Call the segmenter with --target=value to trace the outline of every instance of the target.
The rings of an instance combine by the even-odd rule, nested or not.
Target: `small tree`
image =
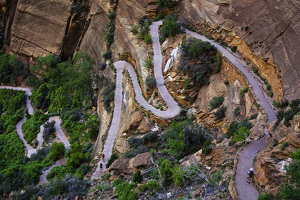
[[[142,175],[140,170],[136,171],[133,175],[133,182],[140,183],[142,182]]]
[[[153,77],[147,77],[145,81],[146,85],[148,89],[153,89],[156,85],[156,79]]]
[[[59,158],[63,156],[65,151],[65,147],[63,143],[59,143],[55,142],[51,145],[50,149],[49,158],[50,159],[54,161],[58,160]]]
[[[218,97],[213,97],[211,101],[210,100],[210,105],[211,109],[214,109],[219,107],[223,104],[224,100],[224,97],[222,96]]]
[[[214,113],[215,121],[217,121],[221,120],[226,116],[225,111],[226,113],[226,108],[227,107],[223,106],[221,107]]]

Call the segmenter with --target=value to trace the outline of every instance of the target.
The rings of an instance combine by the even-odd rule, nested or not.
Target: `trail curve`
[[[37,138],[38,144],[38,148],[36,149],[29,145],[25,139],[24,140],[24,135],[22,131],[22,124],[26,121],[26,117],[24,117],[21,121],[17,123],[16,127],[17,133],[22,141],[25,147],[27,152],[26,156],[30,158],[32,154],[36,153],[37,149],[41,149],[42,148],[43,138],[44,124],[40,126],[40,131],[38,134]],[[61,119],[57,116],[53,116],[48,119],[48,122],[53,121],[55,121],[55,128],[57,136],[59,139],[64,145],[66,149],[66,150],[70,148],[70,144],[65,135],[60,125],[61,123]],[[30,95],[31,97],[31,89],[29,88],[18,87],[6,86],[0,86],[0,89],[9,89],[23,91],[26,93],[26,105],[28,109],[28,113],[33,116],[34,109],[31,104],[29,97]],[[44,183],[47,182],[46,177],[46,176],[50,171],[53,167],[58,166],[65,164],[67,159],[66,158],[62,158],[55,162],[56,163],[50,167],[40,175],[40,178],[39,185]]]
[[[142,95],[142,91],[139,85],[136,73],[132,65],[124,61],[118,61],[113,63],[116,69],[116,86],[114,100],[114,108],[112,121],[108,133],[106,140],[104,144],[103,153],[105,155],[105,159],[100,159],[97,165],[96,171],[92,175],[91,179],[95,179],[100,178],[102,172],[105,168],[107,161],[111,156],[114,142],[117,134],[120,121],[121,110],[122,100],[122,80],[123,76],[122,71],[126,68],[129,73],[130,77],[132,81],[133,87],[135,94],[135,98],[139,105],[150,111],[155,115],[162,118],[166,119],[175,117],[179,114],[181,109],[178,104],[173,98],[165,86],[162,71],[162,57],[160,45],[159,40],[158,27],[163,23],[160,21],[154,22],[150,25],[150,32],[152,39],[153,48],[154,56],[153,63],[154,61],[154,74],[156,81],[157,88],[160,95],[163,99],[167,106],[167,110],[163,111],[155,108],[146,101]],[[104,164],[101,170],[100,168],[100,163]]]
[[[253,160],[257,153],[264,147],[266,139],[269,136],[267,131],[263,137],[256,141],[251,142],[249,145],[245,146],[238,156],[238,160],[235,177],[235,186],[239,196],[240,200],[257,200],[259,193],[253,184],[248,184],[246,180],[248,170],[253,167]],[[257,81],[252,75],[245,67],[242,63],[242,61],[234,56],[230,52],[220,45],[213,41],[208,39],[202,35],[193,32],[188,30],[185,31],[192,36],[203,41],[207,41],[215,47],[221,52],[223,56],[227,58],[237,69],[241,71],[246,78],[248,82],[251,86],[253,92],[256,97],[258,102],[267,115],[268,120],[267,123],[269,123],[276,120],[276,114],[272,107],[267,100],[265,96],[266,95],[263,91],[259,85]]]

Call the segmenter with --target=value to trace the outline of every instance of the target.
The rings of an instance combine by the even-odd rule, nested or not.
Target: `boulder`
[[[153,124],[150,118],[144,118],[138,128],[137,131],[141,133],[145,133],[151,131],[151,128],[152,130],[155,126],[155,124]]]
[[[133,174],[137,169],[142,168],[146,168],[152,165],[153,163],[151,157],[152,159],[152,155],[148,152],[140,154],[139,154],[133,158],[121,158],[113,162],[109,169],[109,171],[115,170],[119,170],[122,174]]]

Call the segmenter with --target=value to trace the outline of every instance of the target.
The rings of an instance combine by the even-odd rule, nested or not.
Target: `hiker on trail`
[[[253,167],[252,169],[251,167],[250,170],[247,174],[248,174],[247,181],[249,183],[253,181],[254,173]]]
[[[103,161],[105,156],[103,153],[102,156]]]
[[[100,163],[100,169],[102,169],[103,165],[104,164]]]

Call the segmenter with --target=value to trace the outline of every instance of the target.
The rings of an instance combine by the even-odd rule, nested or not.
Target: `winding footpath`
[[[37,138],[38,144],[38,148],[36,149],[29,145],[25,139],[24,140],[24,135],[22,131],[22,124],[26,121],[26,117],[24,117],[16,126],[17,133],[22,141],[26,149],[26,156],[30,158],[32,154],[36,153],[37,149],[41,149],[42,148],[43,140],[43,134],[44,128],[42,124],[40,127],[40,131],[38,134]],[[54,116],[49,118],[48,122],[53,121],[55,121],[55,127],[57,135],[59,139],[64,145],[66,149],[70,149],[70,144],[65,135],[60,125],[61,124],[61,120],[58,116]],[[18,87],[4,86],[0,86],[0,89],[9,89],[23,91],[26,93],[26,105],[28,109],[28,113],[33,116],[34,109],[31,104],[29,97],[31,96],[31,89],[27,88]],[[46,177],[46,176],[54,166],[58,166],[66,163],[66,160],[67,159],[63,158],[59,160],[47,170],[43,172],[44,173],[40,176],[40,180],[39,184],[43,184],[43,183],[47,182]]]
[[[245,146],[238,156],[238,160],[235,177],[235,186],[239,196],[240,200],[257,200],[259,193],[253,184],[248,184],[246,180],[248,170],[253,167],[253,160],[256,155],[265,145],[265,141],[269,134],[267,132],[263,137],[256,141],[251,142],[249,145]],[[268,126],[270,122],[277,120],[276,114],[267,100],[263,91],[260,87],[256,79],[252,75],[245,67],[242,63],[244,63],[241,60],[235,57],[227,50],[216,42],[212,41],[201,35],[188,30],[186,30],[186,34],[187,33],[194,37],[203,41],[207,41],[218,49],[222,54],[225,57],[238,69],[243,73],[251,87],[256,97],[258,102],[267,115],[268,119]]]
[[[114,142],[118,129],[120,118],[122,99],[122,71],[126,68],[130,75],[133,85],[137,102],[146,109],[150,111],[157,116],[164,118],[173,118],[179,114],[180,108],[174,100],[164,85],[164,81],[162,73],[162,58],[159,40],[158,27],[163,23],[160,21],[158,22],[153,22],[150,28],[151,37],[152,37],[154,57],[154,73],[159,93],[167,104],[168,109],[165,111],[158,110],[149,105],[142,95],[141,89],[138,83],[135,71],[131,65],[124,61],[118,61],[114,63],[117,70],[116,79],[115,102],[115,106],[113,115],[112,124],[109,130],[107,138],[105,142],[103,152],[106,156],[105,160],[101,159],[98,163],[97,169],[91,178],[94,179],[100,178],[102,172],[105,168],[106,160],[111,157]],[[239,154],[235,178],[235,185],[240,199],[247,200],[258,199],[258,192],[253,184],[248,184],[246,181],[247,172],[253,165],[252,161],[257,153],[264,147],[268,132],[267,132],[264,137],[245,146]],[[263,91],[260,87],[257,81],[245,67],[240,59],[236,58],[232,53],[217,43],[201,35],[189,30],[185,30],[187,34],[188,34],[195,38],[208,42],[215,47],[238,69],[243,73],[251,87],[256,97],[258,102],[267,115],[268,119],[268,124],[272,121],[276,120],[276,114],[272,107],[268,102]],[[103,169],[100,169],[100,163],[103,163]]]
[[[157,116],[166,119],[175,117],[180,113],[180,108],[177,102],[172,97],[165,86],[162,71],[162,58],[161,49],[159,41],[158,27],[162,24],[162,20],[157,22],[153,22],[150,28],[151,37],[152,37],[154,57],[154,73],[159,93],[167,105],[167,111],[162,111],[157,109],[152,106],[143,98],[142,91],[139,85],[136,73],[131,64],[124,61],[118,61],[114,63],[116,70],[116,86],[114,100],[114,108],[112,121],[102,153],[105,154],[105,160],[102,159],[98,162],[96,171],[92,175],[91,179],[96,179],[100,178],[108,159],[111,157],[114,142],[118,131],[120,120],[122,101],[122,82],[123,76],[122,72],[126,68],[131,78],[135,94],[135,98],[139,105],[150,111]],[[247,172],[253,165],[252,161],[255,155],[264,147],[268,132],[264,137],[245,146],[238,156],[238,161],[235,178],[235,185],[240,199],[245,200],[258,200],[258,192],[253,184],[248,184],[246,181]],[[249,71],[244,66],[242,61],[234,56],[226,49],[217,43],[204,37],[204,36],[188,30],[186,30],[186,33],[198,39],[208,42],[214,46],[238,69],[243,73],[251,87],[256,97],[258,102],[267,115],[268,119],[268,124],[272,121],[276,120],[276,114],[267,100],[264,93],[257,82]],[[26,119],[24,117],[17,125],[17,131],[27,150],[27,156],[29,156],[36,151],[29,145],[25,141],[21,130],[21,126]],[[51,119],[56,121],[55,127],[59,138],[64,144],[67,149],[70,145],[64,135],[59,125],[61,123],[59,117],[54,117]],[[25,88],[7,87],[1,87],[2,88],[15,89],[25,91],[27,95],[27,105],[29,114],[33,114],[33,109],[30,103],[29,97],[31,94],[30,89]],[[40,183],[46,182],[46,174],[51,170],[49,169],[41,175]],[[59,160],[51,168],[62,164],[65,160]],[[42,137],[39,134],[39,148],[41,144],[40,141]],[[100,168],[100,163],[104,164],[101,170]]]
[[[162,73],[162,57],[160,45],[159,40],[158,27],[163,23],[160,21],[158,22],[153,22],[150,27],[150,31],[152,38],[154,57],[154,73],[157,85],[158,91],[161,96],[165,102],[167,106],[167,110],[163,111],[155,108],[151,105],[143,98],[142,91],[138,82],[137,76],[134,69],[131,64],[124,61],[118,61],[113,63],[116,69],[116,86],[114,100],[114,108],[112,121],[108,133],[107,138],[104,144],[103,152],[102,152],[105,156],[104,160],[101,158],[97,165],[96,171],[92,175],[91,179],[96,179],[100,178],[108,159],[111,157],[112,153],[113,145],[118,131],[120,120],[122,100],[122,83],[123,75],[122,73],[125,67],[129,74],[132,81],[133,87],[135,94],[135,98],[139,105],[144,107],[144,109],[151,111],[155,115],[162,118],[166,119],[175,117],[179,114],[181,109],[178,104],[173,98],[168,91],[164,84],[164,81]],[[100,163],[104,164],[101,170],[100,168]]]

